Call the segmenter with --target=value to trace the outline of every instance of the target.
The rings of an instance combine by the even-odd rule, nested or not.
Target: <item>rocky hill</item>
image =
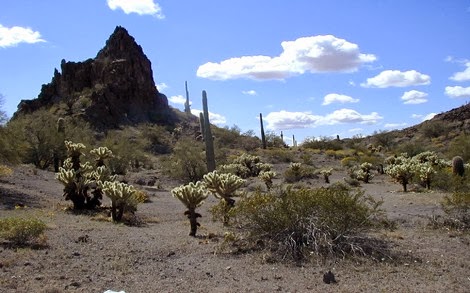
[[[133,37],[129,34],[125,28],[118,26],[106,42],[105,46],[100,50],[95,58],[80,62],[74,62],[62,60],[59,72],[56,68],[51,83],[43,85],[40,93],[36,99],[30,100],[22,100],[18,106],[18,111],[14,114],[14,118],[23,115],[28,114],[40,109],[49,109],[61,116],[69,115],[82,117],[95,128],[100,130],[146,122],[165,124],[172,124],[176,118],[168,103],[166,96],[157,90],[153,77],[151,63]]]

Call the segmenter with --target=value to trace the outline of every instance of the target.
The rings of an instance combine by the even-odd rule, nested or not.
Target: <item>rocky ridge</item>
[[[127,125],[147,122],[169,124],[175,119],[172,111],[168,104],[166,96],[158,91],[155,85],[150,61],[132,36],[123,27],[117,26],[105,45],[98,53],[95,58],[86,60],[82,62],[74,62],[62,60],[60,70],[55,69],[51,83],[43,85],[40,93],[36,99],[30,100],[22,100],[14,117],[28,114],[40,109],[52,109],[60,116],[77,115],[81,116],[95,128],[102,130]]]

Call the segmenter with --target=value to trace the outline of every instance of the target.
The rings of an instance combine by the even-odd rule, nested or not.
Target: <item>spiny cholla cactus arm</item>
[[[325,183],[330,183],[329,178],[329,176],[331,176],[333,169],[331,168],[327,169],[324,169],[320,171],[320,174],[322,174],[324,178]]]
[[[195,183],[192,182],[187,185],[183,185],[175,188],[171,190],[172,196],[178,199],[185,205],[188,210],[183,213],[189,218],[191,228],[189,236],[196,236],[197,227],[201,225],[197,222],[197,218],[202,216],[196,212],[196,208],[202,205],[204,201],[208,195],[201,181],[199,181]]]
[[[99,147],[89,151],[91,152],[89,153],[95,157],[96,165],[97,167],[104,166],[104,160],[113,157],[113,154],[111,150],[106,147]]]
[[[416,170],[422,184],[428,189],[430,189],[433,176],[437,173],[435,169],[434,170],[433,165],[431,162],[427,161],[427,162],[418,164]]]
[[[111,199],[112,205],[112,217],[113,221],[120,221],[122,218],[126,206],[134,207],[138,204],[134,197],[135,189],[132,185],[124,184],[126,183],[106,181],[99,183],[99,186],[102,190],[105,195]]]
[[[212,192],[216,198],[222,199],[223,209],[223,221],[224,225],[227,225],[229,221],[229,213],[236,201],[232,197],[237,196],[236,192],[244,183],[246,181],[237,176],[229,173],[220,174],[214,171],[205,175],[204,175],[203,179],[205,187],[208,191]]]
[[[265,183],[268,190],[272,190],[271,189],[273,185],[272,179],[277,175],[274,171],[261,171],[258,176],[261,180]]]
[[[237,195],[235,193],[246,181],[235,175],[228,173],[219,174],[216,170],[205,175],[203,178],[206,189],[214,194],[217,198],[225,200],[229,205],[229,206],[233,206],[235,201],[231,198]]]
[[[71,158],[72,166],[72,168],[77,172],[80,167],[80,156],[82,155],[82,151],[86,148],[84,144],[80,143],[74,143],[70,141],[65,141],[65,144],[67,151],[68,156]]]

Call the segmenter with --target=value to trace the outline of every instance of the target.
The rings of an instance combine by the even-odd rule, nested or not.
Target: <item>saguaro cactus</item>
[[[260,120],[261,134],[262,144],[262,148],[265,149],[267,148],[266,139],[264,129],[263,122],[262,113],[259,114]]]
[[[185,87],[186,97],[186,101],[184,105],[185,106],[185,110],[184,110],[186,114],[190,115],[191,114],[189,98],[189,93],[187,83],[187,81],[185,81]]]
[[[201,111],[199,114],[200,130],[203,141],[204,140],[205,134],[204,119],[204,115]]]
[[[196,212],[196,208],[202,205],[204,201],[208,195],[206,191],[203,187],[201,180],[196,183],[191,182],[187,185],[183,185],[175,188],[171,190],[172,196],[178,199],[185,205],[188,210],[183,213],[189,218],[191,228],[189,236],[196,236],[197,227],[201,225],[197,222],[197,218],[202,216]]]
[[[64,118],[58,118],[57,123],[57,134],[59,138],[60,144],[60,145],[55,147],[53,151],[53,156],[54,170],[56,173],[59,172],[59,168],[64,158],[65,152],[65,148],[63,143],[65,138],[65,122]]]
[[[204,122],[204,136],[206,151],[206,160],[207,168],[208,172],[212,172],[216,169],[214,149],[213,140],[209,119],[209,115],[207,99],[207,95],[205,90],[203,90],[202,95],[203,108]]]

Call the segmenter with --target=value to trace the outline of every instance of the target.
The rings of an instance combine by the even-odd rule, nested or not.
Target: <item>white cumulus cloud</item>
[[[168,85],[167,84],[162,82],[163,83],[160,83],[156,84],[158,91],[162,91],[168,88]]]
[[[271,112],[263,119],[267,121],[267,128],[273,130],[293,129],[314,127],[315,123],[323,117],[314,115],[309,112],[291,112],[283,110],[278,112]]]
[[[283,50],[280,55],[274,57],[261,55],[236,57],[225,60],[219,63],[209,62],[200,66],[197,71],[197,76],[215,80],[223,80],[243,78],[256,79],[277,79],[281,80],[289,77],[295,75],[303,74],[307,72],[313,73],[322,72],[352,72],[357,71],[362,64],[372,62],[376,60],[375,54],[364,54],[360,52],[358,45],[336,37],[332,35],[316,35],[318,36],[305,37],[297,39],[293,41],[285,41],[281,43]]]
[[[453,74],[450,78],[452,80],[461,82],[464,81],[469,81],[470,79],[470,62],[466,62],[465,64],[466,68],[464,71]]]
[[[409,124],[405,123],[388,123],[384,125],[385,128],[394,129],[400,129],[407,126]]]
[[[372,124],[376,124],[379,120],[384,119],[377,112],[373,112],[369,114],[361,114],[355,110],[349,109],[339,109],[330,114],[325,116],[322,123],[327,124],[349,123]]]
[[[174,104],[180,105],[184,105],[186,101],[186,98],[181,95],[175,95],[177,96],[172,96],[168,99],[169,101],[170,102]],[[190,106],[192,104],[191,100],[190,102]]]
[[[33,31],[31,28],[15,26],[9,28],[4,26],[0,24],[0,47],[3,48],[12,47],[16,46],[21,43],[27,43],[31,44],[41,42],[45,42],[45,40],[41,38],[41,34],[37,31]]]
[[[470,96],[470,87],[452,86],[447,86],[445,89],[445,94],[453,98],[469,98]]]
[[[246,90],[248,91],[243,91],[241,92],[245,95],[249,95],[253,96],[257,95],[257,92],[254,90]]]
[[[404,102],[404,104],[420,104],[425,103],[428,101],[427,98],[428,94],[427,93],[415,90],[411,90],[404,93],[401,98]]]
[[[324,116],[315,115],[310,112],[291,112],[283,110],[278,112],[271,112],[263,119],[267,121],[267,128],[273,130],[299,129],[302,128],[311,128],[322,125],[329,125],[349,123],[350,124],[354,123],[365,124],[374,124],[383,118],[378,113],[374,112],[367,114],[363,114],[351,109],[340,109]]]
[[[433,117],[437,115],[437,113],[430,113],[426,115],[425,115],[422,120],[423,121],[429,120],[433,118]]]
[[[376,87],[380,88],[395,87],[403,87],[421,85],[426,85],[430,84],[431,80],[430,76],[419,72],[415,70],[404,71],[404,72],[397,70],[386,70],[379,73],[376,77],[368,78],[366,82],[361,84],[361,86],[366,87]]]
[[[223,115],[215,113],[213,113],[209,111],[209,119],[210,123],[220,126],[225,125],[226,123],[226,119]],[[191,113],[196,116],[199,117],[199,113],[203,112],[202,110],[192,109],[191,108]]]
[[[347,103],[355,103],[359,102],[359,99],[355,99],[349,96],[335,93],[329,93],[331,94],[327,94],[324,98],[322,105],[328,105],[337,102],[342,104]]]
[[[164,15],[161,8],[158,3],[155,3],[154,0],[107,0],[108,7],[113,10],[121,9],[125,14],[135,13],[141,15],[152,15],[160,19],[164,19]]]

